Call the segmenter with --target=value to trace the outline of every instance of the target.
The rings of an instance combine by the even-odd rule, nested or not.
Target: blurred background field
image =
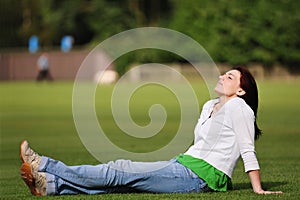
[[[36,57],[43,52],[49,52],[51,67],[56,79],[74,79],[74,71],[67,77],[62,75],[67,71],[78,69],[79,65],[90,50],[107,38],[126,30],[142,27],[160,27],[172,29],[183,33],[197,41],[209,54],[216,63],[231,65],[261,66],[268,75],[278,66],[292,74],[299,73],[300,56],[299,47],[300,43],[299,36],[300,32],[299,28],[300,16],[298,10],[300,2],[296,0],[260,1],[246,1],[234,0],[229,2],[222,0],[213,1],[205,0],[192,0],[188,1],[172,0],[72,0],[47,0],[43,1],[35,0],[2,0],[0,4],[0,25],[1,29],[0,36],[0,80],[34,79]],[[123,56],[114,62],[114,68],[120,76],[126,72],[132,63],[146,63],[150,62],[169,63],[186,63],[184,59],[170,53],[151,49],[142,49]],[[30,49],[30,39],[34,36],[39,41]],[[71,38],[69,46],[65,48],[64,42],[65,35]],[[27,75],[31,70],[31,76]]]
[[[1,185],[0,189],[1,199],[26,199],[33,198],[22,181],[19,174],[20,161],[19,156],[19,144],[23,139],[27,139],[35,150],[41,153],[63,161],[68,165],[89,164],[95,164],[100,163],[89,154],[81,142],[75,128],[72,115],[72,96],[73,82],[58,82],[37,84],[32,82],[1,82],[0,89],[2,98],[0,102],[1,116]],[[298,105],[300,79],[286,81],[266,80],[258,82],[260,94],[259,124],[263,130],[263,135],[256,143],[257,153],[262,170],[262,180],[265,188],[273,190],[281,190],[286,192],[282,195],[269,196],[260,196],[253,194],[247,175],[243,171],[243,166],[240,162],[233,176],[234,190],[226,193],[196,194],[182,195],[178,194],[170,195],[138,194],[90,196],[71,196],[55,197],[61,199],[93,199],[97,198],[108,199],[190,199],[194,198],[217,199],[297,199],[300,193],[298,185],[299,181],[299,141],[300,137],[299,130],[299,120],[298,116],[300,109]],[[133,116],[138,116],[139,124],[146,124],[149,120],[147,113],[148,104],[158,103],[163,105],[168,102],[166,109],[168,113],[169,124],[176,124],[178,120],[178,112],[174,111],[179,106],[174,96],[170,95],[167,89],[152,87],[140,88],[132,99],[134,108],[130,110]],[[99,117],[99,121],[109,134],[122,134],[113,122],[108,104],[113,87],[112,85],[100,88],[96,95],[96,110],[105,114]],[[140,147],[137,143],[132,144],[131,140],[123,140],[122,145],[129,145],[130,150],[137,151],[145,146]],[[206,89],[202,82],[192,82],[195,90],[200,92]],[[199,108],[209,96],[199,96]],[[150,149],[158,142],[165,142],[160,140],[146,144]],[[169,129],[165,129],[162,134],[166,135],[170,134]],[[193,124],[188,134],[193,134]],[[158,99],[153,93],[160,94]],[[119,137],[111,138],[117,141]],[[137,94],[142,91],[142,95]]]

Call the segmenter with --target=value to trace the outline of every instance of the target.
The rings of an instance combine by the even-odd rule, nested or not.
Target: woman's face
[[[219,76],[219,80],[215,88],[215,92],[220,96],[233,97],[241,96],[245,94],[245,91],[240,87],[240,83],[241,73],[237,70],[230,70],[223,75]]]

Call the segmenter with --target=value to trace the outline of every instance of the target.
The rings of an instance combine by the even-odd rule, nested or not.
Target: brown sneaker
[[[29,143],[25,140],[21,142],[20,149],[20,156],[22,163],[28,163],[32,166],[33,166],[34,171],[38,171],[37,170],[41,160],[41,156],[35,152],[30,148]]]
[[[41,172],[35,172],[32,170],[32,166],[28,163],[24,162],[26,163],[23,163],[20,169],[22,179],[23,179],[26,184],[29,188],[32,194],[36,196],[46,196],[46,177],[45,173]]]

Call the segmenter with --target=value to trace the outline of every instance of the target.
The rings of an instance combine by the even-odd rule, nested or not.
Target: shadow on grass
[[[262,182],[262,185],[263,189],[268,190],[272,189],[272,188],[288,184],[288,182]],[[234,183],[233,186],[233,190],[241,190],[252,189],[251,183]]]

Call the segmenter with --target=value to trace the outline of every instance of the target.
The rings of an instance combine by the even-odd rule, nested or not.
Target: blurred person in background
[[[51,81],[53,80],[52,76],[50,72],[50,70],[49,55],[46,53],[44,53],[38,58],[37,63],[38,75],[36,79],[38,81],[46,80]]]

